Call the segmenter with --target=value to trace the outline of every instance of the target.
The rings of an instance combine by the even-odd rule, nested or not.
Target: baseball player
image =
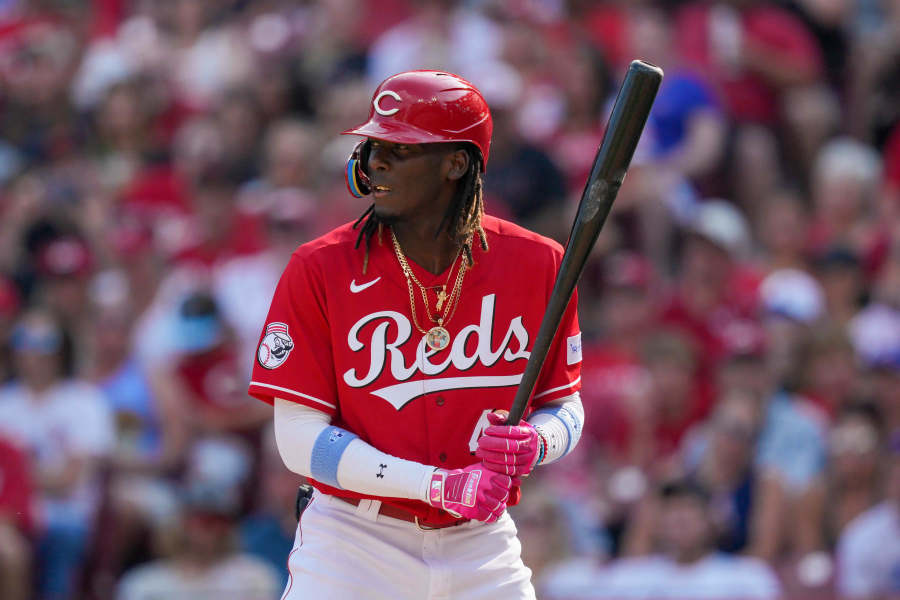
[[[581,346],[574,298],[569,305],[533,395],[531,416],[516,427],[506,426],[503,411],[510,407],[543,315],[562,256],[560,245],[508,222],[484,214],[481,177],[488,162],[492,121],[486,102],[476,88],[455,74],[416,70],[389,77],[374,91],[368,122],[343,133],[364,136],[347,165],[348,185],[354,196],[370,196],[373,202],[361,218],[296,249],[278,284],[261,338],[249,394],[273,404],[277,445],[286,467],[311,479],[316,490],[301,517],[289,563],[290,579],[283,598],[433,599],[534,598],[529,569],[522,562],[514,524],[504,509],[518,501],[520,477],[569,453],[580,437],[584,415],[579,397]]]

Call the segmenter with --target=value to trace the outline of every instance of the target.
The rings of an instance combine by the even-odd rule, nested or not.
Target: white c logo
[[[399,108],[395,108],[387,110],[380,107],[380,101],[385,96],[390,96],[398,102],[401,102],[401,97],[396,92],[388,90],[384,90],[376,96],[376,97],[373,101],[374,108],[377,113],[383,116],[389,116],[394,114],[399,111]]]

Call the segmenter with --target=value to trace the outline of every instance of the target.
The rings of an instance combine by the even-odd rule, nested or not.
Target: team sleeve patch
[[[567,338],[566,357],[567,355],[567,365],[571,365],[579,363],[582,361],[582,349],[581,332]]]
[[[267,369],[274,369],[280,366],[285,362],[294,346],[293,340],[288,333],[288,328],[287,324],[280,322],[274,322],[266,325],[265,334],[258,348],[257,357],[258,363],[263,367]]]

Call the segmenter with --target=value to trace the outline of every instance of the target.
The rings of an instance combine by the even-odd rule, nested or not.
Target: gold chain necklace
[[[467,266],[461,260],[453,288],[448,299],[445,291],[446,285],[440,286],[436,308],[438,312],[446,298],[447,303],[442,314],[435,320],[429,311],[426,287],[415,276],[410,267],[395,235],[391,228],[391,234],[394,250],[406,279],[408,289],[413,322],[417,330],[425,335],[425,341],[428,347],[434,350],[442,350],[450,344],[450,335],[444,324],[449,322],[455,312]],[[419,325],[416,314],[415,301],[413,282],[419,287],[425,307],[426,313],[431,321],[438,323],[427,331]],[[457,262],[462,253],[461,249],[453,263]]]

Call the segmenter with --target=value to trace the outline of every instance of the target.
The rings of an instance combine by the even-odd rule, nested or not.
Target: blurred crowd
[[[0,593],[5,600],[200,598],[275,599],[282,592],[294,530],[295,475],[283,468],[272,438],[270,408],[245,394],[254,351],[275,284],[294,247],[360,215],[365,207],[344,188],[343,171],[355,140],[337,134],[366,117],[373,87],[390,74],[415,67],[457,72],[480,88],[492,107],[494,136],[485,192],[487,211],[564,242],[621,78],[634,57],[660,65],[667,73],[626,181],[578,287],[585,346],[582,378],[587,424],[575,455],[528,478],[515,517],[540,598],[900,598],[900,3],[896,0],[317,0],[1,0],[0,17]]]

